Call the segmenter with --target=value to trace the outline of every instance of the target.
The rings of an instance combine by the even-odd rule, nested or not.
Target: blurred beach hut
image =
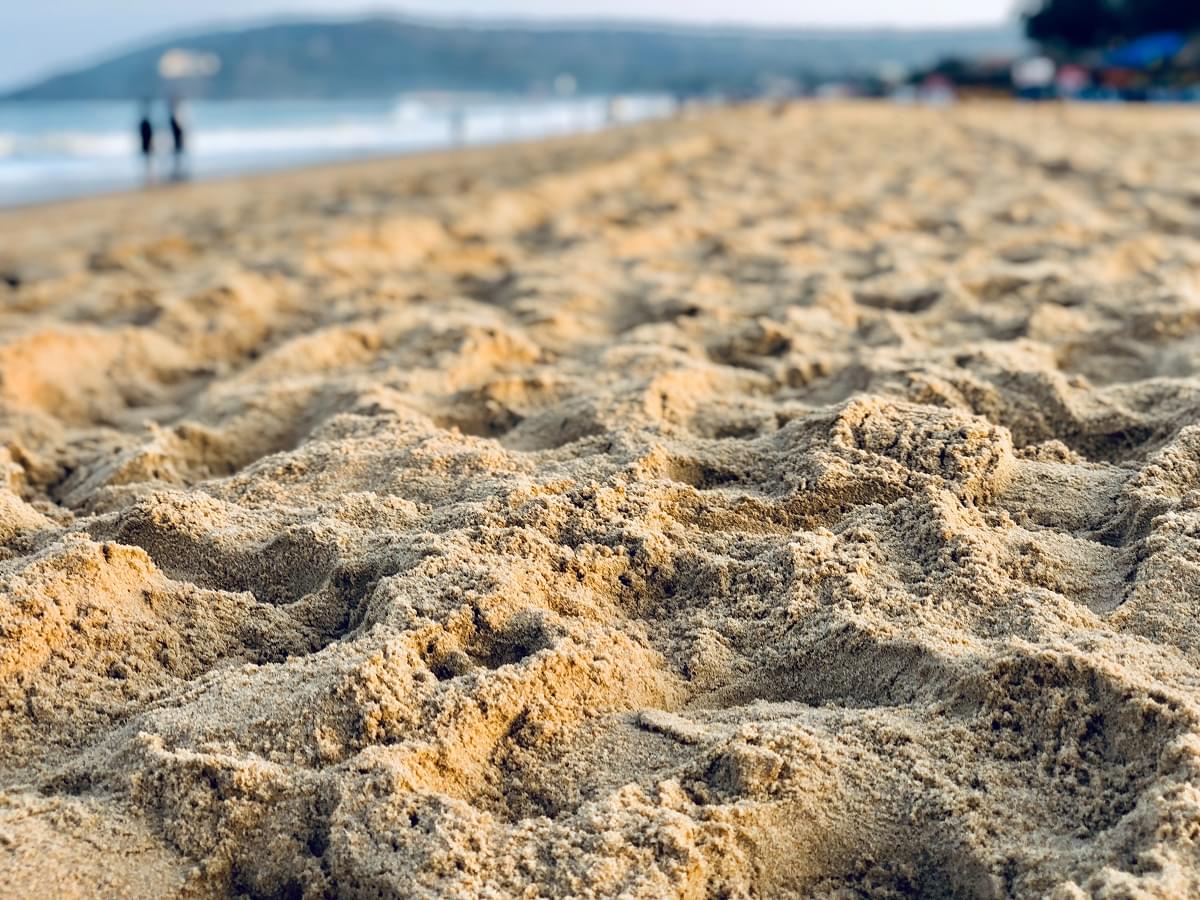
[[[1058,97],[1075,98],[1081,96],[1091,84],[1091,75],[1085,67],[1077,64],[1067,64],[1060,67],[1055,76],[1055,86]]]
[[[1096,79],[1104,90],[1125,100],[1142,101],[1175,101],[1192,99],[1188,93],[1189,84],[1196,82],[1196,41],[1179,32],[1159,32],[1140,37],[1102,52],[1096,67]]]
[[[947,75],[940,72],[935,72],[926,76],[920,84],[917,95],[920,102],[932,106],[944,106],[953,104],[956,98],[955,83]]]
[[[1047,56],[1036,56],[1018,60],[1011,66],[1011,81],[1018,96],[1024,99],[1037,100],[1046,99],[1051,96],[1057,70],[1055,62]]]
[[[157,64],[157,71],[160,87],[166,95],[178,98],[203,96],[204,88],[221,69],[221,59],[214,53],[198,52],[182,48],[173,48],[164,52],[160,57]]]

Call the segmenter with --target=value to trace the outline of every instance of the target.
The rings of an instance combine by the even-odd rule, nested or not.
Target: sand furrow
[[[0,285],[0,883],[8,892],[174,896],[1180,896],[1200,891],[1200,642],[1192,613],[1200,582],[1200,328],[1191,145],[1177,113],[973,106],[944,110],[831,105],[730,111],[551,143],[353,166],[34,210],[0,219],[1,263],[19,276]]]

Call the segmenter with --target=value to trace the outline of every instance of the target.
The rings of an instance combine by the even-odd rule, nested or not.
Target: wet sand
[[[1193,111],[964,106],[947,110],[801,105],[780,118],[754,108],[546,143],[338,167],[10,212],[0,218],[0,884],[7,896],[943,896],[1182,896],[1200,892],[1200,243],[1200,132]]]

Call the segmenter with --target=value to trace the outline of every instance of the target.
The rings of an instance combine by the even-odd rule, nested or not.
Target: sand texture
[[[327,169],[15,212],[0,218],[0,887],[4,896],[265,897],[1178,897],[1200,893],[1200,135],[1194,113],[974,106],[950,110],[806,106],[778,118],[756,108],[542,144]]]

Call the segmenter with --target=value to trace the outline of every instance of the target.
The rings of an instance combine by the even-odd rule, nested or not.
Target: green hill
[[[524,92],[546,88],[561,73],[573,74],[580,90],[589,93],[663,91],[685,94],[752,91],[772,77],[807,79],[873,71],[884,61],[907,65],[926,65],[947,54],[976,55],[1013,52],[1023,45],[1018,27],[912,31],[890,30],[852,31],[739,30],[637,26],[452,25],[391,18],[374,18],[346,22],[300,21],[185,35],[121,54],[94,65],[54,76],[9,94],[6,99],[32,100],[131,99],[168,90],[158,70],[164,54],[173,49],[188,51],[173,58],[201,60],[186,87],[190,95],[211,98],[331,98],[386,96],[409,90],[475,90]]]

